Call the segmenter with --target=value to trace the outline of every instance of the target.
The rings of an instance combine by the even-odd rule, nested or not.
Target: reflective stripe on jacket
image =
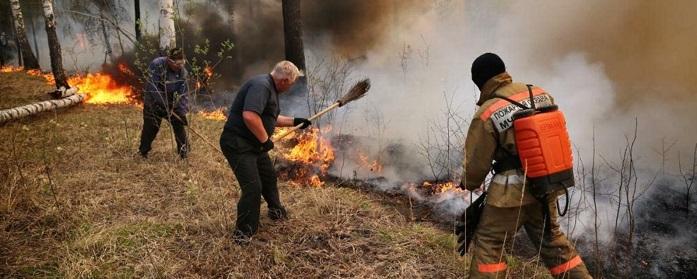
[[[521,102],[525,105],[529,105],[529,94],[525,83],[514,83],[508,73],[502,73],[492,78],[483,86],[480,98],[477,103],[479,107],[470,124],[465,144],[464,174],[462,183],[470,190],[476,189],[482,184],[492,168],[492,162],[513,156],[517,157],[514,134],[512,127],[512,114],[520,109],[502,98],[495,98],[495,95],[502,96]],[[498,207],[514,207],[532,203],[536,200],[525,191],[523,185],[524,173],[519,169],[505,171],[494,176],[488,187],[487,204]],[[538,106],[549,105],[554,103],[552,96],[546,93],[542,88],[533,87],[534,102]]]

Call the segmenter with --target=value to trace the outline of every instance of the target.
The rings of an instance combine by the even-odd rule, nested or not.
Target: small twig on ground
[[[44,157],[44,170],[46,175],[48,179],[50,191],[54,200],[55,205],[59,207],[61,205],[58,200],[51,173],[50,168],[46,160],[45,155]]]

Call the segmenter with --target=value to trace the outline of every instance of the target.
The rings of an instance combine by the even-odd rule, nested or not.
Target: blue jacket
[[[176,114],[185,115],[188,111],[188,100],[187,71],[183,67],[179,72],[175,72],[170,69],[167,64],[167,57],[157,57],[148,66],[148,76],[145,84],[143,97],[145,106],[158,107],[168,111],[173,110]]]

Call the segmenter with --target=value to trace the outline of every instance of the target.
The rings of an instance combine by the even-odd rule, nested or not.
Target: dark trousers
[[[169,121],[174,132],[177,149],[179,155],[185,157],[188,152],[188,146],[185,128],[187,124],[186,116],[182,114],[170,113],[163,109],[145,105],[143,112],[143,126],[140,143],[139,150],[141,154],[146,155],[151,149],[151,145],[160,129],[161,122],[163,118]]]
[[[260,152],[243,138],[237,136],[224,133],[220,140],[220,145],[223,152],[239,183],[241,190],[241,195],[237,205],[237,214],[236,229],[241,233],[247,236],[255,234],[258,228],[260,215],[261,197],[266,201],[270,212],[277,210],[285,212],[280,200],[277,184],[277,179],[273,164],[267,152]]]

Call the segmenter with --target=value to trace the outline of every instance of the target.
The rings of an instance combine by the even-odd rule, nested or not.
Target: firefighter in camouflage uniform
[[[529,92],[526,84],[513,82],[511,77],[506,71],[504,63],[496,54],[487,53],[478,57],[472,64],[472,79],[482,93],[477,103],[479,107],[471,122],[465,145],[465,169],[461,185],[470,191],[480,188],[490,170],[494,169],[494,175],[487,190],[486,204],[475,232],[470,273],[470,278],[504,278],[507,267],[503,251],[519,229],[524,227],[533,244],[540,249],[540,257],[553,276],[557,278],[591,278],[582,260],[570,242],[561,231],[557,219],[556,200],[559,195],[550,195],[546,201],[539,201],[525,189],[534,185],[524,185],[524,174],[518,159],[512,125],[512,115],[517,108],[509,102],[496,96],[502,96],[523,103],[527,102]],[[553,104],[553,97],[538,87],[531,87],[535,104],[539,107]],[[549,207],[549,225],[545,229],[545,211],[541,203],[547,203]]]

